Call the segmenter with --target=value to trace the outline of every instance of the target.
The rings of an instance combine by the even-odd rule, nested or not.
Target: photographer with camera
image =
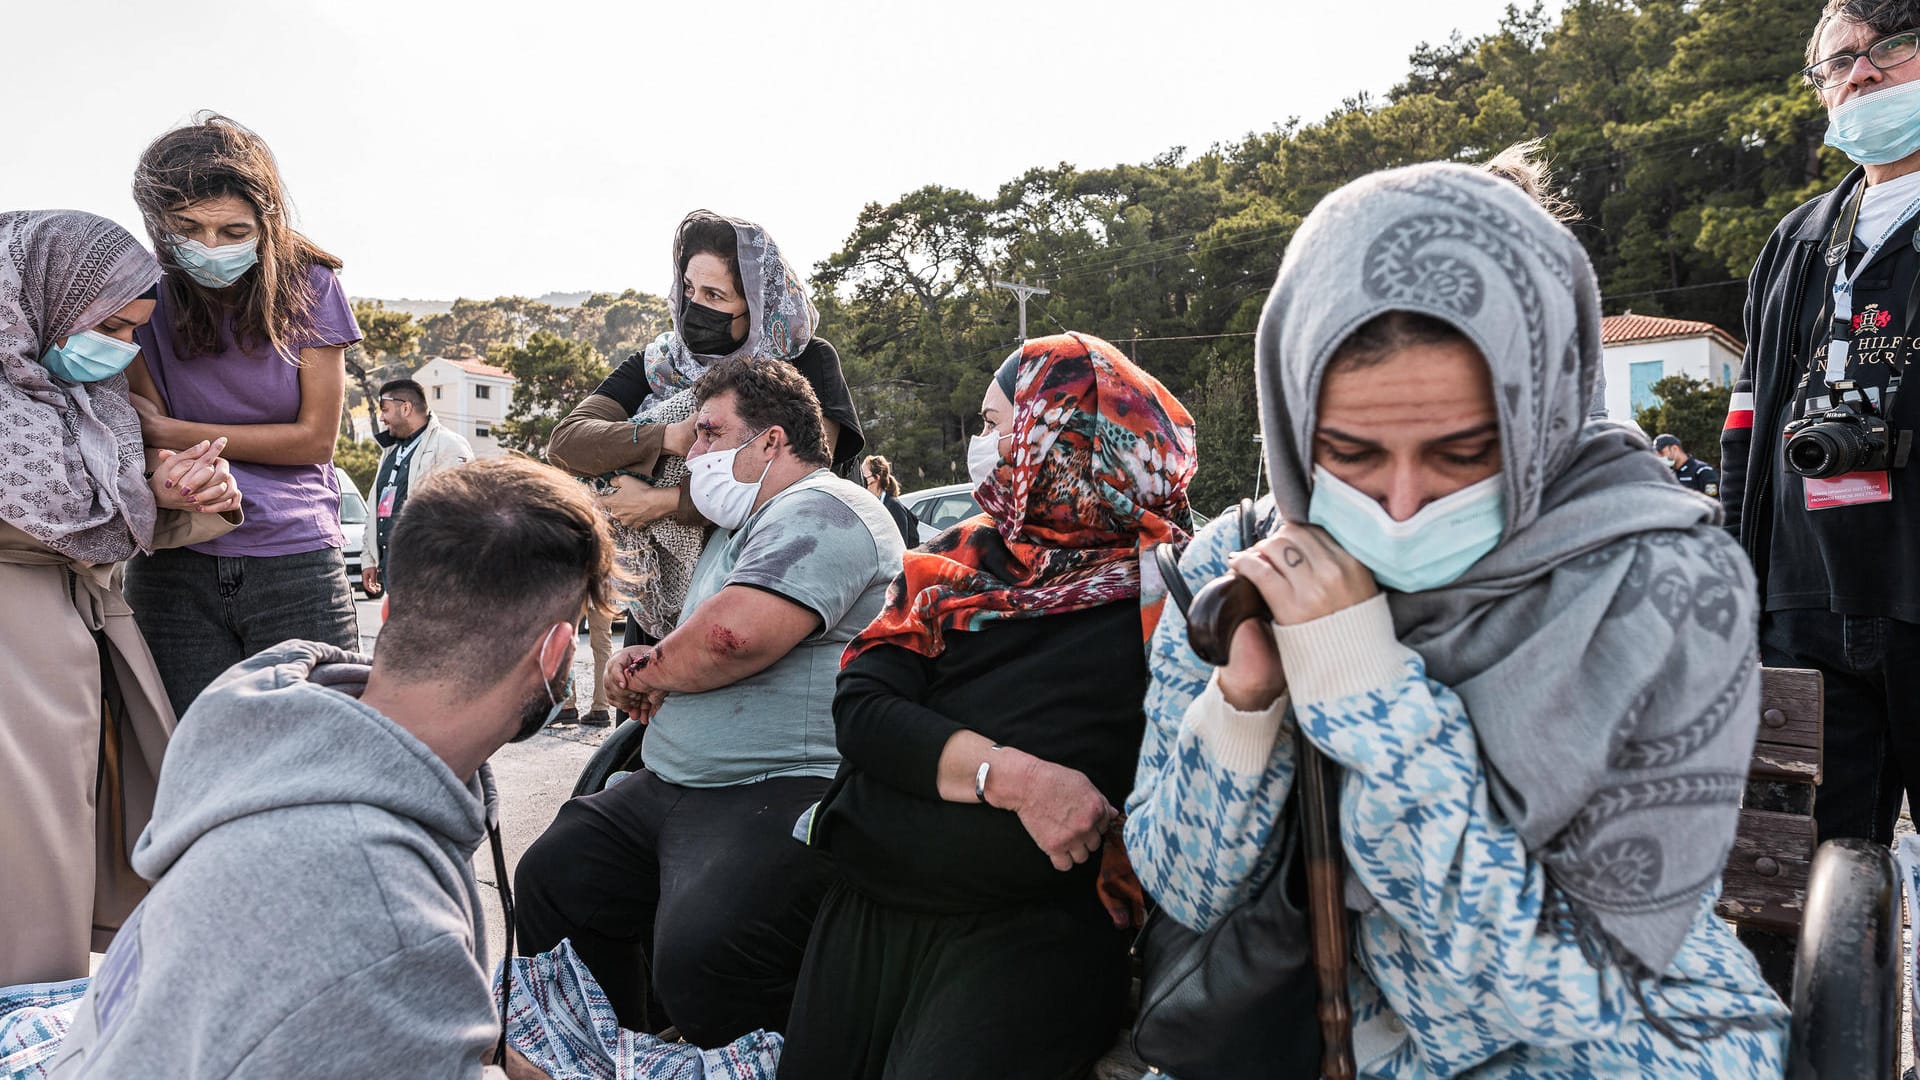
[[[1804,74],[1829,114],[1827,141],[1858,165],[1836,188],[1798,207],[1777,226],[1751,272],[1746,311],[1747,346],[1722,439],[1722,498],[1729,524],[1753,560],[1762,598],[1761,653],[1767,665],[1814,668],[1825,674],[1827,778],[1814,811],[1820,838],[1863,837],[1890,843],[1903,793],[1920,793],[1920,576],[1910,572],[1912,553],[1920,549],[1920,475],[1908,467],[1911,432],[1920,416],[1900,388],[1920,326],[1920,259],[1914,224],[1920,212],[1920,0],[1828,0],[1808,47]]]

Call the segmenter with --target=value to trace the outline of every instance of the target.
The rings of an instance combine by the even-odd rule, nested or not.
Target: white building
[[[1652,385],[1664,376],[1685,375],[1717,385],[1731,385],[1738,372],[1744,346],[1729,333],[1710,323],[1627,313],[1603,318],[1601,324],[1608,413],[1611,418],[1631,422],[1637,410],[1653,403]]]
[[[478,457],[496,456],[502,453],[493,430],[506,418],[510,406],[515,378],[505,370],[479,359],[456,359],[434,356],[410,376],[421,385],[426,394],[428,407],[444,426],[461,434],[467,439]]]

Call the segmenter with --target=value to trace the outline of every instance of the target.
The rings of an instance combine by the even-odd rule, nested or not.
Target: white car
[[[361,580],[366,529],[370,524],[368,506],[351,477],[344,469],[336,465],[335,469],[341,496],[339,520],[344,537],[343,554],[348,577],[353,589],[365,595]]]
[[[981,512],[972,494],[976,486],[971,483],[958,483],[904,493],[899,497],[902,504],[931,531],[923,531],[922,536],[924,540],[956,523]]]
[[[975,484],[959,483],[905,493],[900,496],[901,501],[913,515],[934,532],[939,532],[960,521],[979,513],[980,509],[973,495]],[[1211,516],[1194,510],[1192,530],[1195,534],[1211,520]],[[932,532],[922,532],[923,541],[931,538]]]

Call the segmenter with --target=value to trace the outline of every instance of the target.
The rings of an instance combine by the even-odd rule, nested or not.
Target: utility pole
[[[1024,344],[1027,339],[1026,305],[1029,297],[1036,295],[1050,295],[1050,290],[1022,283],[993,280],[989,283],[993,287],[1009,289],[1017,295],[1020,307],[1019,326],[1021,342]]]

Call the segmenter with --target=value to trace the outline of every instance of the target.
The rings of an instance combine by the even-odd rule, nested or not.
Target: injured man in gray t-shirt
[[[627,1030],[658,1031],[669,1024],[691,1044],[716,1048],[757,1029],[782,1029],[813,918],[835,877],[830,859],[792,838],[793,822],[824,794],[840,764],[832,708],[843,649],[879,612],[903,559],[901,535],[884,506],[862,487],[832,475],[816,457],[776,446],[767,487],[792,476],[733,529],[716,529],[702,551],[677,628],[654,646],[630,646],[611,661],[613,695],[646,725],[640,767],[599,792],[571,800],[521,859],[516,875],[516,919],[524,951],[538,952],[570,939]],[[765,451],[766,424],[731,416],[729,394],[701,412],[717,430],[703,433],[725,454],[737,443],[752,461]],[[780,378],[780,365],[757,366],[737,379]]]
[[[900,571],[903,545],[884,506],[863,489],[822,469],[778,494],[734,532],[714,531],[696,567],[680,621],[685,624],[701,604],[730,585],[765,590],[817,614],[821,626],[764,671],[706,692],[669,694],[645,734],[644,765],[663,781],[695,787],[731,786],[779,776],[832,777],[839,765],[832,714],[833,696],[844,646],[880,613],[888,584]],[[707,636],[724,638],[726,628],[714,628]]]

